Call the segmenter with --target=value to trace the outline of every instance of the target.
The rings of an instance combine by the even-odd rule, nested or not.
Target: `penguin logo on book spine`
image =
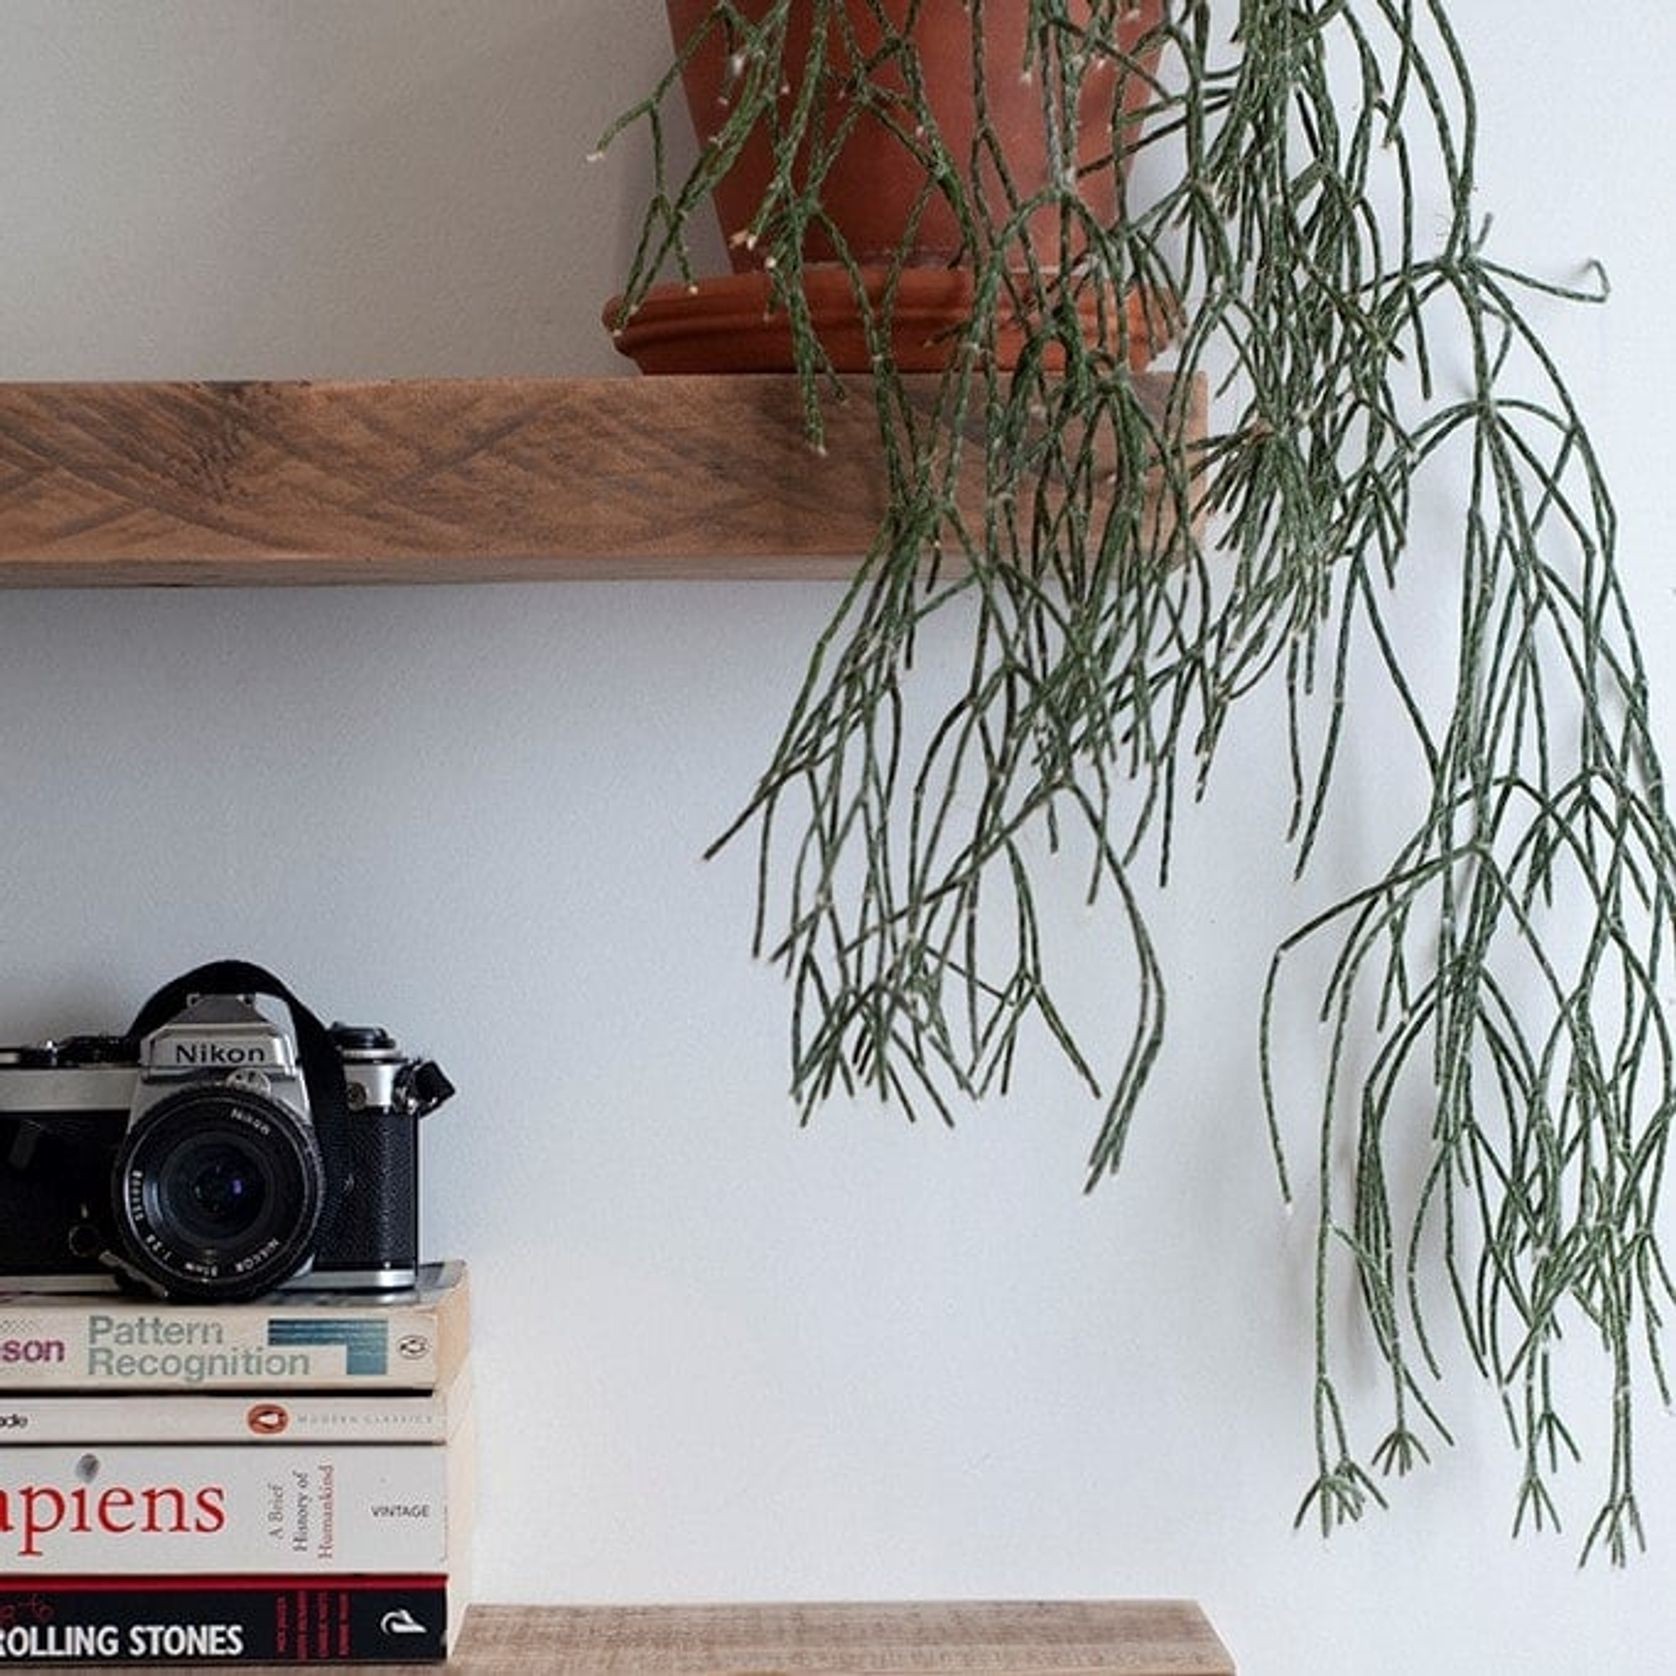
[[[284,1405],[277,1403],[261,1403],[250,1408],[246,1415],[247,1430],[258,1436],[277,1436],[287,1430],[291,1417]]]

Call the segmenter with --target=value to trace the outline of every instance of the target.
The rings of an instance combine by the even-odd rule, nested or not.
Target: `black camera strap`
[[[325,1160],[329,1177],[346,1187],[353,1177],[346,1125],[349,1113],[347,1084],[341,1058],[328,1029],[279,978],[262,966],[245,961],[225,959],[206,963],[168,982],[148,999],[125,1034],[137,1050],[140,1040],[174,1018],[194,998],[210,994],[267,996],[287,1007],[295,1031],[300,1066],[313,1114],[315,1135]]]

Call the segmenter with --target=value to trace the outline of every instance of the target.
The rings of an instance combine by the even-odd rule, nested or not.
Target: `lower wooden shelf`
[[[1013,1676],[1068,1676],[1107,1671],[1128,1676],[1232,1676],[1234,1664],[1198,1605],[1169,1600],[684,1606],[680,1607],[476,1607],[471,1610],[457,1655],[449,1665],[473,1676],[502,1676],[539,1671],[561,1676],[766,1676],[769,1672],[800,1676],[908,1676],[912,1673],[1009,1673]]]

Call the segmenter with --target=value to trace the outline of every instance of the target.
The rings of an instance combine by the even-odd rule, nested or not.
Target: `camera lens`
[[[131,1265],[173,1297],[222,1300],[250,1296],[272,1289],[295,1273],[312,1248],[322,1205],[323,1167],[311,1127],[299,1115],[273,1100],[244,1090],[199,1087],[160,1101],[132,1126],[117,1159],[112,1191],[119,1236]]]
[[[170,1221],[193,1237],[205,1241],[229,1240],[247,1234],[258,1220],[268,1196],[269,1171],[264,1160],[241,1142],[218,1138],[180,1147],[166,1165],[164,1178],[158,1183],[158,1196]]]

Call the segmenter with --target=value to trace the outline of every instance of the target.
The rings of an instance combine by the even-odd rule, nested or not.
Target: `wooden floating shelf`
[[[432,1676],[441,1668],[462,1676],[880,1676],[1091,1676],[1234,1676],[1234,1663],[1202,1612],[1193,1602],[1168,1600],[918,1604],[714,1605],[674,1607],[472,1607],[454,1655],[446,1665],[383,1666],[393,1676]]]
[[[812,578],[848,576],[873,539],[887,499],[876,412],[864,379],[846,379],[847,398],[827,403],[828,452],[817,458],[804,441],[799,385],[790,376],[320,383],[0,384],[0,587],[69,587],[526,581],[565,578]],[[1140,374],[1144,395],[1161,406],[1170,389],[1168,374]],[[913,398],[930,407],[937,380],[910,379]]]

